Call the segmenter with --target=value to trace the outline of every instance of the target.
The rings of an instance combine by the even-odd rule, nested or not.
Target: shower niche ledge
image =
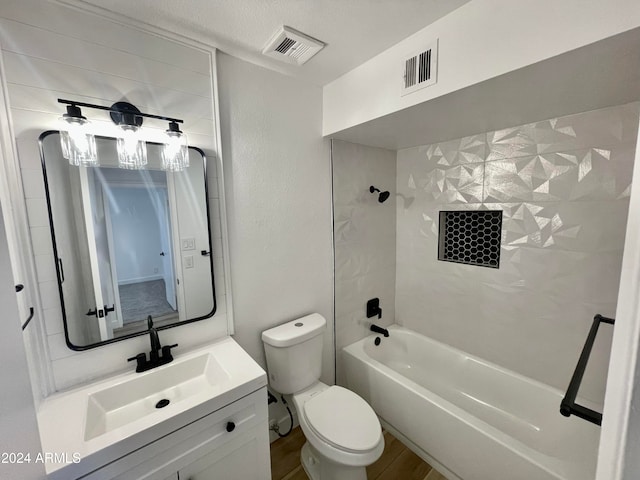
[[[205,347],[177,356],[174,362],[143,373],[130,372],[47,398],[38,411],[38,421],[47,476],[51,480],[87,479],[172,480],[215,472],[225,478],[270,478],[266,374],[234,340],[227,337]]]

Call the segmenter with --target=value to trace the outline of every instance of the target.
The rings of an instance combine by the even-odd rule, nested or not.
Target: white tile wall
[[[400,150],[397,157],[397,226],[396,317],[397,323],[555,387],[565,390],[595,313],[614,317],[617,297],[640,103],[631,104],[558,118],[446,142]],[[504,210],[500,270],[437,261],[438,211],[476,208]],[[612,329],[607,326],[601,330],[579,395],[599,403],[603,399]]]
[[[218,310],[214,318],[162,332],[164,342],[179,343],[182,350],[226,334],[226,302],[222,252],[222,232],[219,213],[214,128],[212,105],[211,53],[187,46],[49,2],[8,0],[3,3],[0,15],[0,37],[13,126],[16,138],[37,273],[39,314],[34,321],[44,322],[48,352],[55,388],[62,389],[127,368],[126,357],[147,348],[147,339],[138,338],[84,352],[73,352],[65,346],[51,244],[37,138],[44,130],[57,129],[56,120],[64,110],[57,102],[58,96],[107,105],[125,98],[143,111],[182,118],[190,143],[203,149],[208,158],[208,193],[212,207],[212,230]],[[101,114],[87,110],[94,122],[108,124],[108,120],[93,120]],[[166,129],[165,124],[148,124],[156,131]]]
[[[394,323],[395,295],[395,251],[396,247],[395,218],[396,193],[395,186],[396,154],[392,151],[333,140],[332,146],[334,213],[335,277],[335,302],[337,383],[345,384],[341,364],[341,348],[368,335],[371,323],[386,326]],[[379,297],[383,315],[381,319],[366,317],[366,302],[373,297]],[[370,185],[391,193],[389,199],[382,204],[378,202],[378,194],[369,192]]]

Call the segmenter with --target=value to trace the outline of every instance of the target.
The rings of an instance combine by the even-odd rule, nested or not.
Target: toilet
[[[323,335],[327,321],[320,315],[315,313],[262,332],[270,386],[279,393],[292,396],[292,401],[298,413],[298,420],[307,441],[301,450],[301,462],[305,471],[311,480],[366,480],[366,468],[380,457],[384,448],[384,441],[380,424],[374,411],[363,399],[353,392],[340,386],[328,386],[320,381]]]

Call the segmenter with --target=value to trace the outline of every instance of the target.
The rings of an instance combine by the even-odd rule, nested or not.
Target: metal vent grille
[[[282,26],[275,34],[263,50],[263,54],[287,63],[298,65],[302,65],[322,49],[326,44],[295,30],[289,27]]]
[[[308,54],[306,53],[310,52],[312,47],[308,45],[303,44],[299,44],[295,47],[295,51],[292,51],[290,54],[291,57],[297,59],[303,58]]]
[[[437,40],[427,48],[415,54],[405,58],[403,69],[403,79],[402,96],[427,86],[435,84],[437,80],[437,54],[438,42]]]
[[[502,210],[483,210],[481,211],[440,211],[439,227],[439,241],[438,260],[495,268],[499,269],[502,219]]]
[[[405,65],[404,84],[406,88],[416,85],[416,67],[417,57],[415,56],[406,60]]]
[[[425,52],[422,52],[419,57],[418,72],[418,82],[421,83],[430,79],[431,77],[431,48]]]
[[[296,43],[296,41],[290,38],[286,37],[285,38],[278,46],[275,50],[280,53],[285,54],[286,54],[289,49],[293,47]]]

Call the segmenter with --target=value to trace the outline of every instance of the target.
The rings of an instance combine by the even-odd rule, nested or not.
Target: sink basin
[[[113,430],[132,423],[146,416],[157,412],[161,408],[169,408],[184,400],[200,395],[216,385],[228,380],[229,376],[211,354],[205,353],[195,357],[179,360],[139,375],[131,379],[96,392],[89,395],[83,438],[87,441]]]

